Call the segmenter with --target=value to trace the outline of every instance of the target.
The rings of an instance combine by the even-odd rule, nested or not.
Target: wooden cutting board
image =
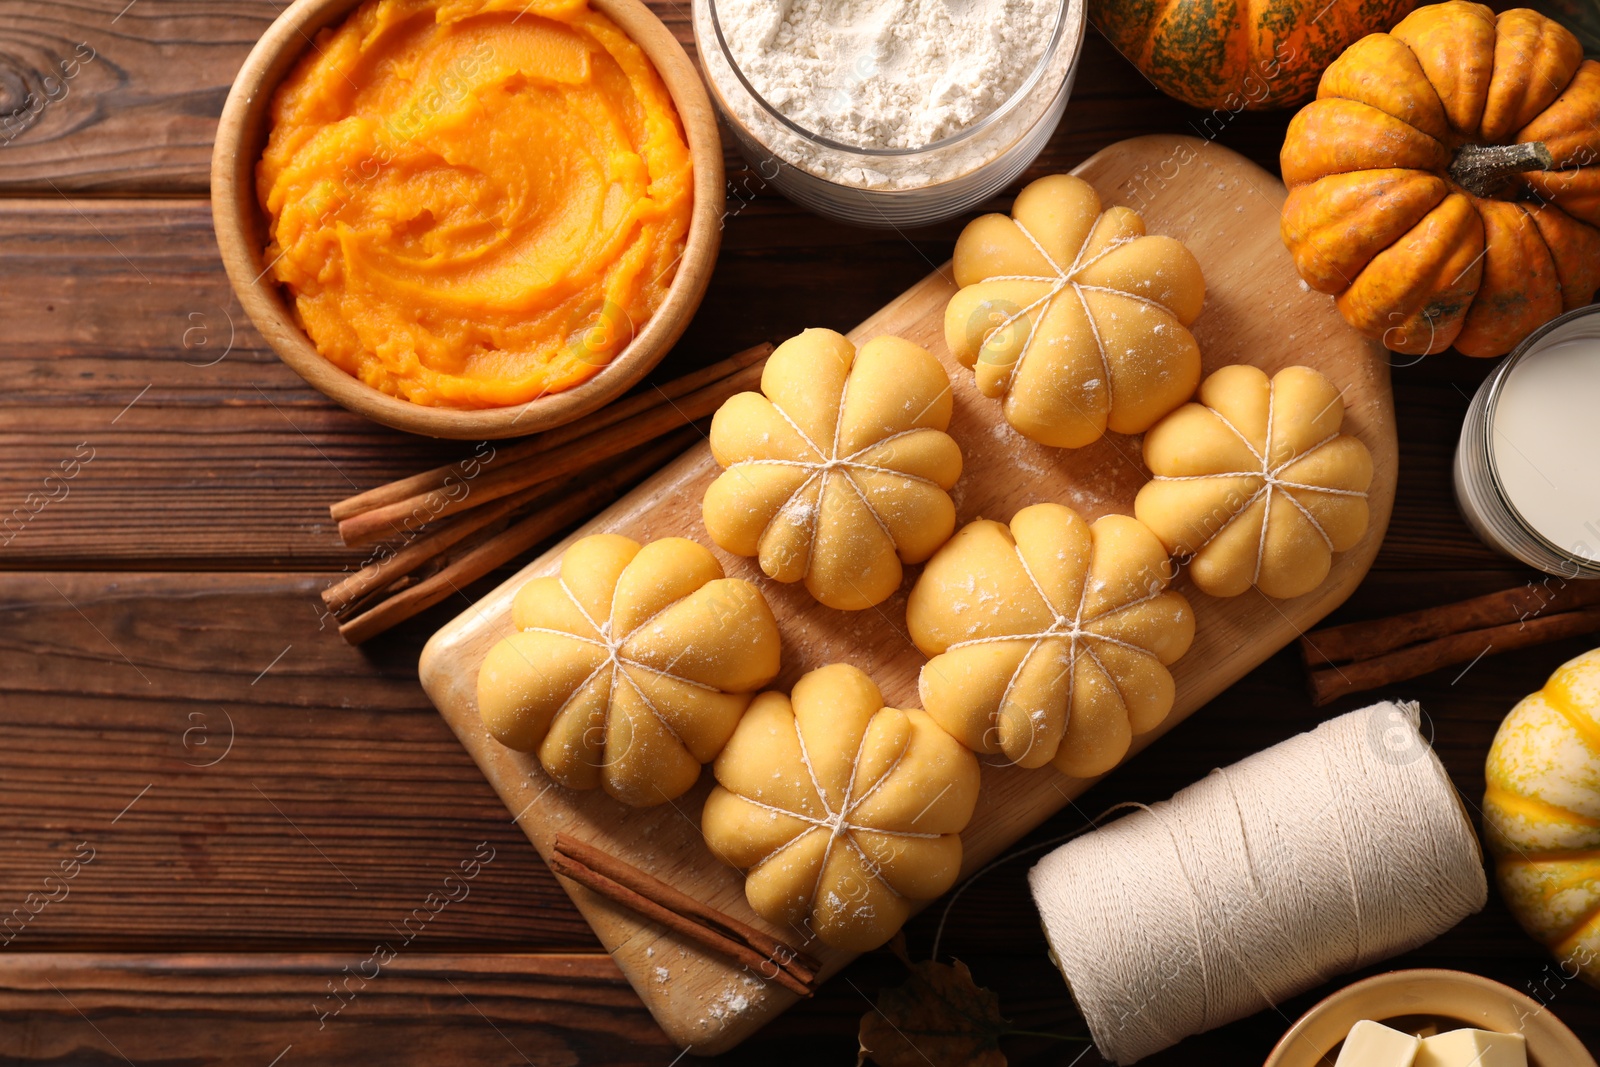
[[[1075,169],[1111,204],[1123,203],[1143,213],[1148,230],[1184,240],[1202,265],[1207,285],[1206,307],[1194,327],[1208,373],[1225,364],[1250,362],[1270,372],[1300,363],[1321,370],[1344,391],[1347,429],[1366,443],[1374,459],[1370,529],[1361,544],[1338,557],[1322,587],[1293,601],[1271,601],[1253,590],[1233,599],[1214,599],[1198,592],[1184,576],[1175,584],[1194,605],[1198,637],[1174,668],[1177,704],[1161,728],[1134,741],[1135,753],[1321,619],[1355,590],[1376,555],[1394,503],[1397,457],[1393,404],[1384,349],[1346,327],[1329,298],[1302,285],[1278,236],[1284,187],[1266,172],[1228,149],[1188,136],[1149,136],[1113,144]],[[678,534],[710,545],[700,517],[700,497],[719,470],[704,443],[691,450],[442,629],[421,654],[420,676],[427,692],[541,854],[547,857],[556,831],[587,839],[749,923],[765,926],[744,901],[742,875],[716,861],[699,837],[698,818],[712,775],[675,803],[641,811],[627,808],[599,792],[573,793],[549,781],[533,757],[500,747],[480,724],[475,704],[475,677],[488,648],[511,631],[510,601],[526,579],[554,573],[566,544],[587,533],[616,532],[644,541]],[[954,386],[954,415],[949,431],[962,446],[966,466],[954,493],[960,523],[983,517],[1005,521],[1026,504],[1049,500],[1067,503],[1091,520],[1110,511],[1128,513],[1144,479],[1139,439],[1113,435],[1075,452],[1036,445],[1009,429],[996,402],[977,394],[971,373],[954,362],[941,339],[943,307],[955,290],[946,264],[849,333],[858,344],[881,334],[897,334],[923,345],[945,362]],[[668,1035],[698,1054],[730,1049],[794,1002],[795,998],[569,882],[567,890]],[[798,585],[773,583],[751,561],[715,550],[729,574],[760,583],[781,625],[784,669],[775,685],[786,690],[802,673],[832,662],[852,662],[872,674],[891,706],[916,707],[916,678],[925,659],[906,636],[905,595],[920,568],[912,567],[899,594],[875,609],[849,614],[821,607]],[[1093,784],[1053,770],[985,766],[978,809],[964,837],[966,874],[982,866]],[[807,946],[832,975],[852,957],[816,943]]]

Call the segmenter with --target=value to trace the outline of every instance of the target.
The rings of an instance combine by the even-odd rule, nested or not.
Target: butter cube
[[[1418,1050],[1422,1043],[1421,1039],[1370,1020],[1361,1020],[1351,1029],[1344,1042],[1335,1067],[1413,1067]]]
[[[1521,1034],[1509,1034],[1473,1029],[1458,1029],[1423,1039],[1413,1067],[1527,1067],[1525,1040]]]

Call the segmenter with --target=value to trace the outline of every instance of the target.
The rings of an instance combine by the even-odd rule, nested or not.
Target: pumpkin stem
[[[1548,170],[1554,166],[1554,158],[1542,141],[1501,146],[1463,145],[1458,149],[1449,170],[1450,177],[1465,190],[1475,196],[1488,197],[1495,195],[1506,183],[1513,174],[1533,170]]]

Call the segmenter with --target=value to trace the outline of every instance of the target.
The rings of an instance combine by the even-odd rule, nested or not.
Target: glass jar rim
[[[1075,7],[1081,10],[1082,0],[1058,0],[1057,15],[1050,37],[1036,65],[1016,91],[996,109],[973,124],[941,140],[911,148],[868,148],[837,142],[805,128],[777,110],[748,80],[734,56],[725,36],[718,12],[718,0],[706,0],[714,35],[723,58],[742,87],[766,114],[791,132],[818,146],[850,155],[883,159],[905,159],[955,146],[971,138],[1017,109],[1039,85],[1065,37],[1068,15]]]

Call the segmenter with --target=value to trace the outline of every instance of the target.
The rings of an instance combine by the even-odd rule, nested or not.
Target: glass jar
[[[1470,527],[1486,545],[1551,575],[1572,579],[1600,579],[1600,493],[1593,492],[1595,464],[1600,461],[1600,423],[1595,422],[1595,397],[1600,395],[1600,305],[1590,305],[1559,316],[1530,334],[1481,385],[1468,410],[1455,456],[1454,483],[1458,507]],[[1541,369],[1532,364],[1555,357],[1563,362]]]
[[[710,93],[749,166],[790,199],[822,215],[863,226],[886,227],[919,226],[959,215],[1005,188],[1025,170],[1042,151],[1062,117],[1075,78],[1087,24],[1083,0],[1063,0],[1041,58],[1019,88],[995,110],[959,132],[923,147],[870,149],[829,140],[800,126],[763,99],[738,67],[718,16],[717,0],[693,0],[693,30]]]

